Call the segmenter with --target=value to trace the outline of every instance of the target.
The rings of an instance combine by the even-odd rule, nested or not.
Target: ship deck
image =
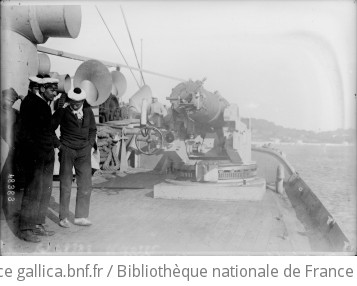
[[[328,251],[328,247],[320,235],[309,226],[309,222],[298,218],[288,198],[280,195],[268,189],[261,201],[223,201],[153,199],[153,186],[164,179],[160,174],[153,172],[144,172],[123,176],[110,176],[105,180],[99,177],[94,177],[90,211],[90,219],[94,224],[88,228],[73,225],[68,229],[62,228],[58,225],[59,195],[59,182],[55,180],[46,225],[57,233],[53,236],[43,238],[41,242],[36,244],[23,241],[16,237],[14,225],[17,221],[1,221],[2,255],[66,255],[71,254],[94,255],[239,255],[249,254],[266,255],[301,254]],[[74,221],[75,185],[72,190],[70,222]]]

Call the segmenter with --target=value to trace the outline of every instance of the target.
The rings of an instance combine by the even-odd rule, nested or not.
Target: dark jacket
[[[62,144],[72,149],[81,149],[86,147],[89,145],[93,146],[95,142],[96,134],[96,125],[94,115],[92,110],[89,106],[83,105],[83,119],[79,121],[72,111],[69,105],[65,108],[60,108],[53,114],[52,119],[52,127],[55,131],[60,124],[60,141],[56,136],[55,145],[56,148]]]
[[[34,152],[48,152],[54,149],[54,145],[55,133],[51,125],[51,120],[52,114],[51,109],[47,102],[35,94],[30,91],[21,104],[20,111],[20,119],[21,123],[20,130],[20,145],[27,150],[31,150]]]

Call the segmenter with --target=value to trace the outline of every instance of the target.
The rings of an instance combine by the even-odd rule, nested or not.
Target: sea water
[[[342,230],[349,240],[352,246],[356,249],[357,224],[356,217],[356,212],[357,206],[356,199],[357,195],[356,174],[356,145],[307,144],[296,144],[292,145],[284,144],[274,144],[273,147],[282,151],[286,154],[286,158],[300,175],[300,176],[309,186],[330,213],[335,219]]]

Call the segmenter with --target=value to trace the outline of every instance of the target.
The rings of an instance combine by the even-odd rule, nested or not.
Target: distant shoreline
[[[354,143],[347,143],[349,142],[343,143],[319,143],[299,142],[284,142],[264,141],[252,141],[252,145],[256,146],[265,147],[263,146],[269,147],[269,145],[284,145],[301,146],[305,146],[303,145],[310,146],[336,146],[336,147],[340,146],[344,147],[355,146],[357,145]]]

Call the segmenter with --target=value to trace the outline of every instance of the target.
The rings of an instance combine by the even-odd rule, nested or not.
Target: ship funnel
[[[71,88],[72,84],[71,81],[71,77],[67,74],[63,74],[61,75],[56,72],[52,72],[48,74],[53,78],[55,78],[59,80],[58,87],[58,91],[62,93],[68,93],[68,92]]]
[[[116,70],[111,72],[112,80],[113,83],[112,94],[119,98],[123,96],[127,88],[127,83],[126,79],[123,74],[119,71]],[[117,93],[113,93],[113,91],[115,92]]]
[[[92,106],[97,106],[103,103],[107,100],[110,95],[112,88],[112,78],[110,73],[108,69],[100,62],[96,60],[88,60],[80,65],[76,72],[74,76],[73,82],[73,86],[82,88],[86,92],[87,96],[87,102]]]

